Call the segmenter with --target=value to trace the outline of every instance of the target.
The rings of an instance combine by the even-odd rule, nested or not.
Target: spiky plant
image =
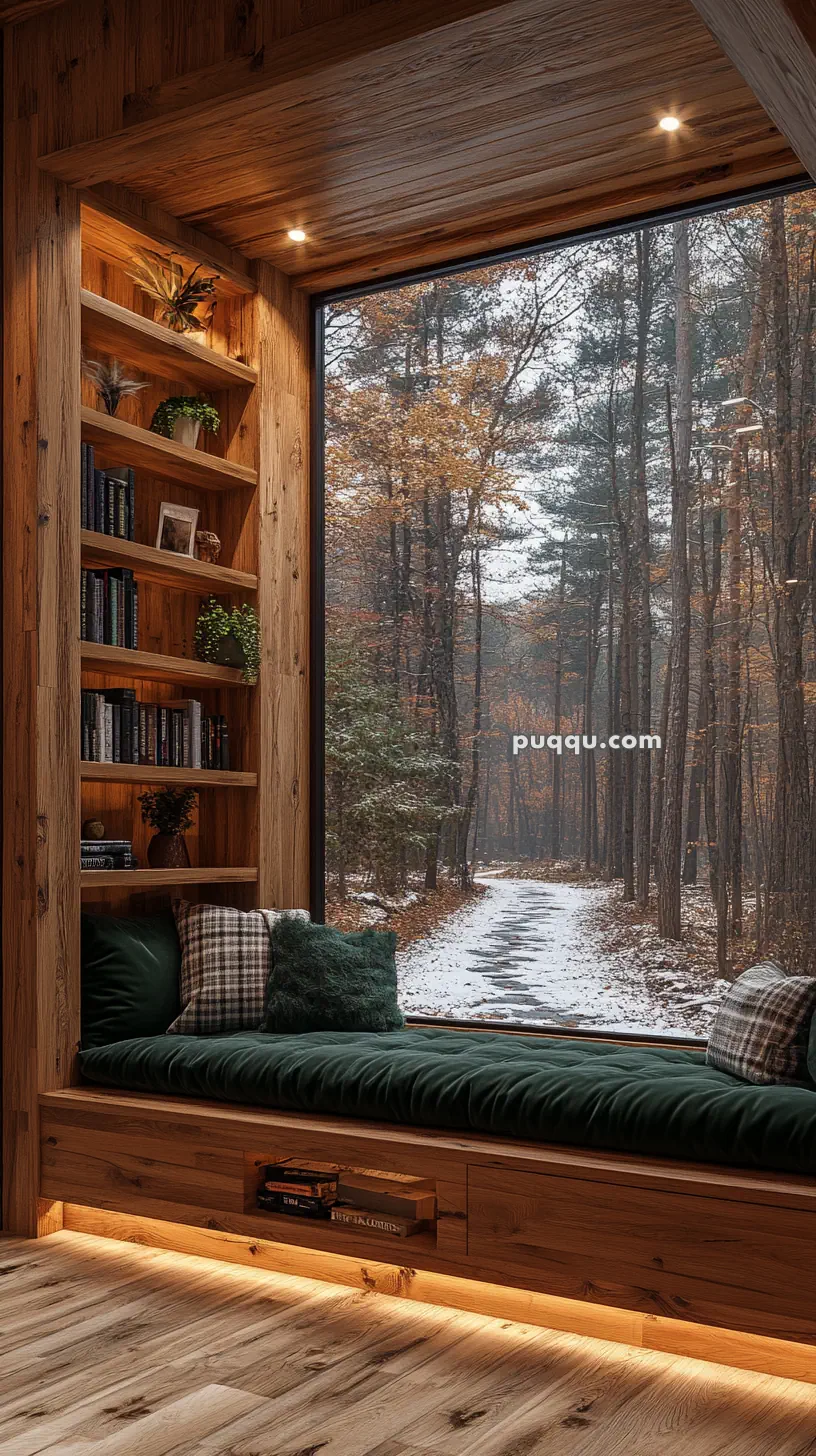
[[[215,302],[214,295],[217,276],[198,276],[203,265],[198,264],[185,276],[183,267],[171,254],[166,257],[146,250],[133,260],[129,275],[159,306],[162,318],[173,331],[186,332],[209,327]],[[198,316],[196,310],[201,304],[209,302],[209,308],[203,317]]]
[[[131,378],[126,375],[123,367],[119,360],[113,359],[107,362],[82,359],[82,373],[92,382],[109,415],[115,416],[122,398],[134,396],[147,386],[149,382]]]

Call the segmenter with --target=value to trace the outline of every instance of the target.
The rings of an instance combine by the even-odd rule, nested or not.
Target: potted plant
[[[147,848],[147,859],[151,868],[187,868],[191,864],[184,834],[193,824],[193,809],[197,796],[196,790],[190,787],[176,789],[168,787],[160,790],[146,791],[139,796],[143,821],[147,823],[156,831]]]
[[[195,647],[199,660],[240,668],[246,682],[257,683],[260,665],[260,634],[258,617],[254,607],[246,603],[239,607],[226,608],[211,595],[202,605],[196,624]]]
[[[216,407],[199,396],[173,396],[161,402],[154,413],[151,425],[151,430],[190,448],[195,448],[202,428],[208,433],[217,434],[220,426],[220,417]]]
[[[115,416],[122,399],[134,396],[147,387],[149,381],[141,381],[127,376],[123,367],[118,359],[112,359],[108,362],[90,360],[82,358],[82,372],[93,384],[109,415]]]
[[[215,287],[217,276],[200,276],[201,263],[197,265],[185,276],[183,267],[171,254],[165,257],[147,250],[134,259],[129,275],[156,304],[157,321],[161,321],[177,332],[205,331],[210,327],[215,301]],[[203,303],[208,306],[203,314],[196,312]]]

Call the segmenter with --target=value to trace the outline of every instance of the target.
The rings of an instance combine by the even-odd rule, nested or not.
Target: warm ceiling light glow
[[[301,243],[306,242],[306,235],[305,231],[299,228],[293,228],[288,231],[288,237],[292,242]]]
[[[674,132],[678,130],[681,124],[679,119],[675,116],[671,115],[666,115],[661,118],[659,122],[660,128],[667,132]]]
[[[724,407],[734,406],[749,402],[746,396],[733,397],[722,402]]]
[[[760,423],[755,423],[757,424],[748,425],[735,429],[734,434],[745,434],[755,432],[763,428]]]

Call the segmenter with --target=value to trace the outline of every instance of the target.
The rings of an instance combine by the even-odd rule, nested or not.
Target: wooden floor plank
[[[62,1231],[36,1245],[0,1239],[0,1451],[3,1456],[309,1456],[772,1456],[816,1456],[816,1389],[811,1385],[448,1309],[396,1301],[371,1293]]]

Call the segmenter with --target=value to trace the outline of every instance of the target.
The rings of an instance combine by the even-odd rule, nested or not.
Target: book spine
[[[191,752],[192,756],[191,767],[200,769],[202,765],[201,746],[202,725],[201,706],[200,701],[192,700],[191,705]]]
[[[111,705],[112,723],[112,751],[114,763],[121,763],[121,704],[115,703]]]
[[[87,618],[88,598],[88,571],[82,568],[81,573],[80,608],[80,632],[81,640],[85,641],[88,637],[88,622]]]
[[[127,495],[127,536],[130,541],[135,541],[135,473],[132,467],[128,467],[128,472]]]
[[[106,476],[105,483],[106,535],[116,536],[116,483],[114,479]]]
[[[92,445],[86,445],[86,462],[85,487],[87,528],[91,531],[95,530],[95,490],[94,486],[95,476],[95,460],[94,449]]]
[[[227,722],[226,718],[222,715],[221,720],[221,769],[228,772],[230,768],[230,755],[229,736]]]
[[[99,644],[103,643],[104,637],[103,629],[104,623],[104,582],[101,573],[92,573],[93,581],[93,628],[91,636],[92,641]]]
[[[80,855],[80,869],[137,869],[137,859],[132,855]]]
[[[104,533],[106,517],[105,510],[105,491],[104,486],[105,480],[104,471],[94,469],[94,512],[95,528],[97,532]]]
[[[132,644],[133,650],[138,650],[139,642],[139,611],[138,607],[139,593],[138,583],[134,579],[132,585],[132,632],[133,640]]]
[[[112,705],[103,702],[104,744],[104,757],[103,761],[109,763],[113,762],[113,716]]]
[[[87,445],[83,442],[81,446],[80,494],[81,522],[81,529],[88,529],[87,475]]]
[[[121,539],[128,539],[127,489],[127,482],[117,479],[115,483],[116,501],[116,534]]]

